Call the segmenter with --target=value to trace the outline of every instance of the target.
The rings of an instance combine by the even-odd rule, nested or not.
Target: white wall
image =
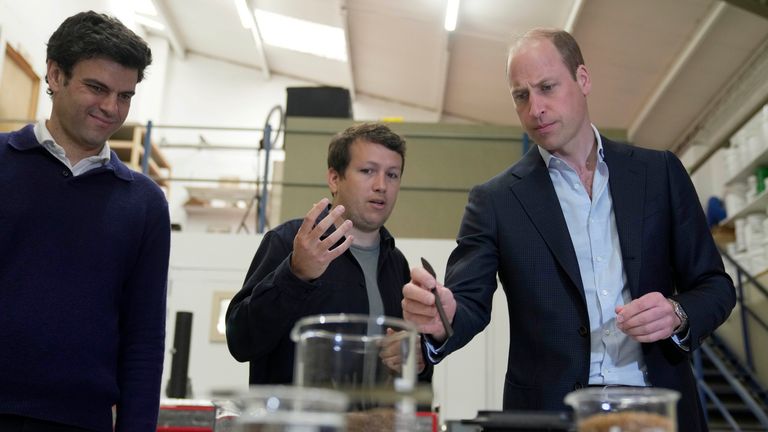
[[[696,172],[690,175],[704,209],[706,209],[708,199],[712,196],[716,196],[722,199],[724,198],[724,185],[726,181],[726,170],[724,158],[724,149],[721,148],[708,158],[706,162],[699,167]],[[681,160],[685,164],[698,159],[698,150],[695,146],[682,155]]]
[[[176,311],[189,311],[194,313],[189,371],[195,398],[209,398],[217,393],[247,390],[248,366],[232,359],[224,342],[210,342],[209,331],[212,324],[211,301],[216,291],[236,292],[241,287],[246,271],[262,236],[174,233],[172,239],[171,263],[168,301],[167,348],[163,380],[163,393],[169,378]],[[478,410],[501,409],[504,374],[506,370],[508,341],[508,323],[506,303],[503,293],[499,288],[494,299],[493,317],[488,328],[472,340],[469,345],[452,354],[435,368],[433,381],[434,401],[440,407],[442,420],[474,418]],[[416,265],[422,255],[434,265],[439,280],[443,279],[447,259],[456,243],[451,240],[397,239],[397,245],[403,252],[411,265]]]
[[[210,329],[212,321],[212,300],[215,292],[237,292],[242,285],[246,271],[262,236],[248,236],[174,233],[172,237],[169,277],[166,334],[166,353],[162,387],[164,396],[170,374],[171,358],[175,325],[175,312],[184,311],[193,313],[192,334],[188,375],[191,379],[192,389],[194,398],[206,398],[219,391],[246,391],[248,384],[248,365],[239,363],[229,354],[225,343],[210,341]]]
[[[0,25],[3,29],[3,35],[6,41],[26,59],[41,79],[40,95],[38,99],[38,111],[37,118],[47,118],[50,113],[51,106],[49,97],[44,93],[47,88],[44,81],[46,53],[46,44],[50,36],[65,18],[82,11],[91,10],[119,17],[127,26],[143,36],[143,31],[134,24],[131,14],[125,12],[130,3],[123,0],[70,0],[64,1],[42,0],[0,0]],[[140,88],[136,94],[140,97]]]

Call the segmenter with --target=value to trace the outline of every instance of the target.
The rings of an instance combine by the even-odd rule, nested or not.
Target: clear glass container
[[[235,432],[341,432],[346,431],[346,414],[349,399],[343,393],[327,389],[286,386],[251,386],[250,391],[245,395],[239,398],[236,403],[241,412],[234,422],[234,426],[231,430]]]
[[[417,344],[418,334],[414,326],[400,319],[382,316],[376,317],[361,315],[338,314],[306,317],[297,322],[292,331],[291,336],[296,345],[294,384],[300,386],[330,388],[344,392],[349,397],[350,405],[347,421],[348,431],[413,431],[416,427],[416,405],[414,394],[417,372],[417,356],[421,355]]]
[[[582,389],[569,393],[565,398],[565,403],[573,407],[578,432],[677,432],[676,403],[680,396],[678,392],[662,388],[642,387],[618,387],[590,388]]]

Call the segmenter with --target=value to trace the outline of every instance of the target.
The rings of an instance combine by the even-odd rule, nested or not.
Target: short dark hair
[[[70,78],[74,67],[79,61],[96,58],[104,58],[114,61],[127,68],[136,69],[138,73],[138,82],[143,81],[145,68],[150,65],[152,61],[151,50],[146,42],[115,18],[91,11],[76,14],[66,19],[51,36],[47,45],[47,61],[51,60],[56,62],[64,73],[66,78]],[[49,87],[47,94],[53,94]]]
[[[381,123],[364,123],[352,126],[334,136],[329,144],[328,155],[328,168],[332,168],[343,177],[350,161],[350,146],[358,140],[363,140],[382,145],[400,155],[402,159],[402,165],[401,170],[404,170],[405,161],[406,143],[405,139],[395,133],[387,126]]]
[[[545,39],[550,41],[558,51],[565,65],[572,75],[576,80],[576,72],[580,65],[586,65],[577,41],[569,32],[558,29],[536,28],[527,32],[525,35],[518,39],[517,43],[510,50],[507,63],[507,68],[509,65],[509,57],[512,56],[523,40],[530,39]]]

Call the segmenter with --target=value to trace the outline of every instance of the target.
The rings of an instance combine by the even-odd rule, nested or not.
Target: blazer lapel
[[[633,151],[632,146],[621,146],[602,137],[605,154],[605,161],[609,168],[609,185],[613,202],[614,214],[620,243],[624,268],[633,298],[639,297],[639,280],[641,264],[641,254],[643,222],[643,214],[645,198],[646,169],[644,164],[632,157]]]
[[[584,300],[584,291],[577,260],[573,245],[558,199],[547,170],[536,146],[526,153],[522,161],[515,166],[512,173],[521,179],[510,185],[512,191],[553,254],[560,265],[565,271]]]

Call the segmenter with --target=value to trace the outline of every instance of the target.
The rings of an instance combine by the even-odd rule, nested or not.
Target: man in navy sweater
[[[114,18],[87,11],[66,19],[48,41],[46,81],[52,101],[51,118],[0,136],[0,346],[0,431],[113,431],[113,406],[116,410],[116,431],[152,431],[156,429],[164,346],[165,307],[170,235],[168,204],[162,192],[152,180],[128,169],[108,147],[107,139],[124,123],[137,82],[142,80],[145,67],[151,63],[151,51],[145,42]]]

